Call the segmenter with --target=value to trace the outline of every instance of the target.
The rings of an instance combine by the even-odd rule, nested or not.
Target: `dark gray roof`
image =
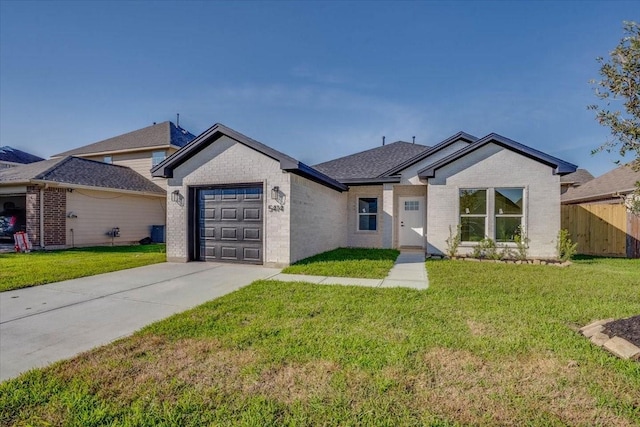
[[[172,145],[176,147],[183,147],[196,137],[189,132],[177,126],[171,122],[167,121],[162,123],[156,124],[134,131],[57,154],[51,157],[58,157],[70,155],[83,155],[97,153],[104,153],[135,149],[140,149],[158,147],[168,147]]]
[[[595,178],[588,170],[579,168],[575,172],[562,176],[560,180],[562,184],[575,184],[580,185],[585,183]]]
[[[173,170],[224,135],[265,155],[279,161],[281,170],[299,175],[338,191],[346,191],[348,188],[343,184],[337,181],[313,168],[285,154],[271,148],[236,131],[223,125],[218,123],[213,126],[204,132],[184,147],[170,156],[151,170],[152,176],[170,178],[173,176]]]
[[[27,164],[44,160],[43,158],[39,157],[23,151],[13,148],[9,146],[0,147],[0,161],[12,162],[13,163]]]
[[[623,165],[596,178],[585,183],[578,187],[570,188],[560,196],[562,203],[578,203],[584,201],[588,201],[603,200],[613,198],[615,193],[622,194],[626,194],[632,192],[635,188],[636,182],[640,181],[640,171],[634,171],[630,165]]]
[[[315,165],[314,168],[340,181],[357,180],[371,180],[380,176],[392,168],[404,162],[429,149],[427,146],[400,141],[392,143]]]
[[[129,168],[71,156],[53,159],[0,170],[0,184],[16,184],[20,183],[45,182],[102,188],[116,189],[130,191],[161,194],[165,195],[166,191],[136,172]]]
[[[490,143],[492,143],[520,154],[547,165],[553,168],[555,174],[562,175],[576,172],[577,166],[559,159],[495,133],[492,133],[474,142],[468,146],[418,171],[418,176],[422,178],[431,178],[435,176],[435,171],[440,168]]]

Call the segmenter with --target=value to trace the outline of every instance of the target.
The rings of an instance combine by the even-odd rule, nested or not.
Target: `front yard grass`
[[[428,260],[429,290],[367,288],[260,281],[226,296],[147,327],[135,335],[48,368],[32,371],[0,385],[0,425],[177,425],[184,426],[217,425],[273,426],[288,425],[390,425],[526,425],[530,426],[583,425],[627,426],[640,424],[640,363],[615,358],[574,331],[594,319],[626,317],[640,313],[640,260],[593,259],[578,261],[569,268]]]
[[[53,251],[37,251],[29,253],[14,253],[0,254],[0,292],[76,278],[163,262],[166,260],[164,244],[103,247],[92,247]]]
[[[349,277],[378,279],[385,278],[388,274],[400,252],[392,249],[354,248],[340,248],[326,252],[301,260],[283,270],[282,273],[340,277]]]

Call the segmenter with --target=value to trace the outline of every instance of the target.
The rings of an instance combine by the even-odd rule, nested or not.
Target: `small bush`
[[[569,232],[565,229],[561,229],[558,234],[557,241],[557,255],[560,260],[565,261],[569,260],[576,254],[577,250],[577,243],[574,243],[571,241]]]
[[[455,235],[453,234],[451,225],[449,225],[449,236],[446,240],[447,248],[446,252],[449,257],[455,257],[457,254],[458,248],[460,244],[461,240],[461,225],[458,225],[456,229],[457,230]]]
[[[499,250],[498,246],[494,240],[489,238],[483,238],[473,249],[472,256],[476,258],[485,258],[490,259],[497,260],[501,259],[502,255]]]
[[[518,260],[526,260],[528,256],[528,244],[530,240],[529,238],[519,235],[514,236],[514,241],[516,245],[516,252],[515,254]]]

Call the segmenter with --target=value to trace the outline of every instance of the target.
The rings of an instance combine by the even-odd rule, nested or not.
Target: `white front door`
[[[424,247],[424,198],[416,197],[399,197],[399,247],[405,246]]]

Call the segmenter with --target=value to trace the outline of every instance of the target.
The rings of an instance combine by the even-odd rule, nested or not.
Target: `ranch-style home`
[[[338,247],[419,248],[430,254],[444,254],[447,247],[446,239],[460,227],[461,237],[460,253],[468,253],[485,236],[506,245],[514,245],[514,236],[524,233],[529,240],[529,256],[541,258],[555,258],[556,237],[560,226],[560,177],[576,171],[576,166],[494,133],[481,138],[460,132],[431,147],[398,141],[311,167],[221,124],[216,124],[152,169],[153,176],[167,178],[167,256],[170,261],[222,261],[284,266],[311,255]]]

